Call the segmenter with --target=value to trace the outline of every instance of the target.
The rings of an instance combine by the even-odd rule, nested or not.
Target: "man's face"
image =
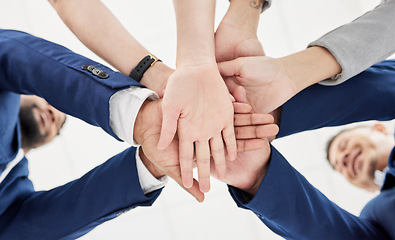
[[[360,127],[347,130],[335,137],[329,149],[329,161],[336,171],[340,172],[348,181],[357,186],[365,189],[369,191],[373,191],[378,190],[378,186],[374,182],[374,174],[376,170],[382,170],[387,163],[388,157],[393,146],[393,138],[380,128],[370,127]]]
[[[47,143],[51,141],[59,132],[64,123],[66,118],[65,114],[59,111],[50,105],[42,98],[36,96],[28,95],[22,95],[21,100],[19,117],[22,134],[22,147],[28,149],[38,147]]]

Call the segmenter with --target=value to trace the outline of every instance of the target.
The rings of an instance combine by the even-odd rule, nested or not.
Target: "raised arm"
[[[312,47],[304,51],[281,58],[273,58],[265,56],[249,57],[242,57],[226,62],[219,63],[219,68],[221,73],[225,78],[227,86],[231,91],[238,86],[242,86],[246,88],[248,99],[256,112],[264,113],[268,113],[276,109],[300,91],[313,84],[340,72],[340,67],[332,55],[325,48],[317,47]]]
[[[21,94],[33,94],[44,98],[52,105],[62,112],[72,115],[85,121],[93,125],[101,127],[112,136],[117,137],[110,125],[110,109],[109,102],[112,95],[122,89],[132,86],[143,88],[144,86],[130,78],[103,65],[75,53],[61,46],[19,31],[7,30],[0,30],[0,67],[0,77],[2,80],[0,83],[0,89]]]
[[[180,160],[183,182],[186,187],[191,187],[193,178],[192,173],[194,150],[196,154],[201,190],[205,192],[209,191],[210,165],[210,154],[213,154],[219,176],[223,176],[225,169],[225,154],[224,141],[229,155],[233,160],[237,151],[233,125],[233,108],[228,90],[219,73],[215,59],[214,46],[214,25],[215,1],[211,0],[193,1],[175,0],[174,4],[177,22],[177,70],[170,76],[163,100],[163,120],[161,134],[158,146],[161,150],[168,146],[177,131],[179,140]]]
[[[135,158],[136,154],[136,148],[129,148],[89,172],[80,178],[67,184],[48,191],[34,191],[32,183],[28,178],[28,164],[26,159],[22,160],[10,173],[2,184],[0,211],[0,239],[75,239],[85,234],[103,222],[110,220],[138,206],[150,206],[159,195],[160,190],[145,194],[141,188],[137,171]]]
[[[93,52],[124,74],[128,76],[134,67],[146,56],[151,53],[147,49],[136,40],[123,26],[119,21],[100,0],[86,0],[82,1],[74,0],[48,0],[58,13],[62,20],[81,42]],[[161,62],[157,62],[145,72],[140,82],[148,88],[154,91],[161,97],[169,76],[174,71]]]
[[[293,168],[279,152],[266,141],[262,149],[247,152],[239,153],[236,160],[227,164],[227,172],[223,181],[230,185],[229,191],[239,207],[252,210],[272,231],[287,239],[389,239],[387,234],[377,224],[370,214],[365,214],[363,218],[357,217],[340,208],[316,189],[298,172]],[[242,99],[236,93],[235,99],[246,102],[246,98]]]
[[[231,62],[222,64],[221,69],[221,74],[228,77],[233,76],[226,82],[230,89],[237,85],[245,86],[249,95],[253,94],[253,90],[258,91],[249,83],[258,77],[265,81],[263,90],[267,91],[260,102],[259,111],[270,112],[307,87],[319,82],[326,85],[333,85],[338,84],[356,75],[374,64],[384,60],[395,51],[395,46],[391,40],[395,32],[395,1],[389,0],[352,22],[333,30],[316,41],[312,42],[306,50],[280,58],[259,57],[237,59]],[[249,100],[254,106],[252,99]]]
[[[330,126],[338,126],[350,123],[371,120],[391,120],[395,118],[395,111],[393,104],[395,101],[395,60],[388,60],[375,65],[340,85],[329,87],[316,84],[302,91],[282,106],[280,125],[280,131],[278,137],[286,136],[295,133]]]
[[[364,217],[358,217],[353,215],[342,209],[328,199],[318,190],[311,185],[299,172],[295,170],[275,148],[269,146],[269,150],[267,154],[255,153],[257,154],[250,153],[249,160],[260,159],[253,161],[257,163],[256,169],[261,169],[261,174],[256,175],[262,177],[257,179],[254,185],[259,187],[242,190],[238,188],[230,187],[230,192],[239,207],[249,209],[255,213],[265,225],[266,225],[274,232],[287,239],[390,239],[387,233],[382,230],[370,216]]]
[[[354,122],[370,120],[389,120],[395,117],[394,109],[391,103],[395,102],[394,80],[395,72],[395,60],[388,60],[375,65],[340,85],[329,87],[316,84],[298,93],[281,107],[281,114],[280,131],[278,137],[282,137],[298,132],[315,129],[327,126],[336,126]],[[294,94],[288,88],[294,89],[289,85],[281,89],[275,88],[274,85],[268,85],[265,79],[260,76],[267,74],[264,68],[257,62],[250,61],[251,66],[244,65],[243,70],[239,73],[237,73],[238,77],[231,78],[226,80],[228,85],[232,89],[239,85],[246,86],[247,94],[247,98],[256,112],[268,112],[267,105],[270,100],[266,101],[268,96],[275,98],[287,96]],[[222,72],[232,71],[232,67],[229,66],[240,59],[228,62],[220,63],[219,66]],[[310,116],[314,113],[314,119]],[[233,76],[233,72],[229,74]]]
[[[216,61],[219,62],[232,60],[238,57],[255,56],[260,56],[265,55],[262,46],[257,37],[257,31],[260,15],[263,7],[266,1],[262,0],[257,1],[245,0],[232,0],[228,10],[217,29],[215,33],[215,49]]]
[[[321,83],[328,85],[335,85],[347,80],[361,72],[372,65],[384,60],[395,52],[395,45],[392,40],[395,33],[395,1],[391,0],[384,0],[380,5],[350,23],[344,25],[331,31],[315,41],[309,44],[309,47],[314,46],[318,46],[328,49],[340,65],[342,70],[340,74]]]

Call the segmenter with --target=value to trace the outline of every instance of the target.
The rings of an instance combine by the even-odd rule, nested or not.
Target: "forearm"
[[[348,123],[371,120],[390,120],[395,118],[395,111],[393,104],[395,101],[395,60],[389,60],[375,65],[349,80],[340,85],[329,87],[316,84],[304,90],[296,95],[282,106],[281,119],[279,126],[280,129],[278,137],[282,137],[304,131],[311,130],[323,127],[344,125]],[[313,113],[315,117],[311,117]]]
[[[56,10],[61,18],[68,27],[82,43],[100,57],[119,70],[123,74],[128,75],[134,66],[136,66],[141,59],[151,53],[141,45],[122,25],[119,21],[105,6],[100,0],[86,0],[82,1],[76,0],[50,0],[51,4]]]
[[[125,29],[119,21],[100,0],[86,0],[82,1],[76,0],[49,0],[58,13],[61,18],[68,27],[83,44],[100,57],[124,74],[128,76],[133,68],[150,52],[146,49]],[[142,79],[141,83],[150,89],[155,91],[160,95],[165,87],[168,77],[172,73],[171,69],[161,62],[158,62],[147,70]]]
[[[309,46],[321,46],[329,50],[341,66],[342,70],[340,77],[336,80],[329,80],[322,82],[322,84],[331,85],[338,84],[361,72],[372,65],[385,59],[395,51],[395,45],[393,41],[395,34],[395,1],[391,0],[380,5],[373,10],[367,13],[350,23],[342,26],[328,33],[319,39],[309,44]]]
[[[259,21],[260,14],[262,9],[264,0],[250,1],[252,0],[231,0],[229,8],[221,23],[224,23],[232,25],[242,29],[245,31],[252,33],[256,35],[257,30]]]
[[[11,204],[9,208],[0,218],[0,239],[75,239],[88,232],[101,223],[114,218],[126,211],[139,206],[150,206],[158,196],[161,191],[156,191],[145,195],[141,189],[135,163],[135,148],[129,148],[89,172],[79,179],[48,191],[33,192],[30,188],[31,193],[26,192],[26,186],[31,187],[31,182],[25,177],[16,178],[12,186],[22,191],[22,196]],[[20,170],[22,174],[28,172]]]
[[[215,0],[202,0],[198,1],[174,0],[174,5],[177,23],[177,67],[185,65],[193,65],[210,64],[215,63],[214,40],[214,26],[215,4]]]
[[[282,64],[296,87],[297,92],[301,91],[307,87],[323,80],[331,77],[341,72],[341,68],[339,64],[330,52],[326,49],[322,47],[312,47],[302,51],[279,59],[280,64]]]
[[[107,67],[75,53],[61,46],[33,36],[26,33],[9,30],[0,30],[0,63],[1,67],[0,76],[1,80],[0,85],[1,89],[21,94],[33,94],[44,98],[52,105],[61,111],[81,119],[93,125],[100,126],[106,131],[114,136],[114,134],[109,124],[109,99],[116,92],[120,90],[131,86],[142,87],[142,85],[132,80],[119,72],[115,72]],[[104,78],[95,75],[87,69],[81,67],[89,65],[102,70]],[[22,65],[26,66],[23,68],[17,68]],[[25,63],[29,58],[29,64]]]
[[[256,213],[265,224],[270,223],[271,230],[286,238],[293,239],[386,239],[385,234],[372,223],[369,219],[359,218],[342,209],[328,199],[305,179],[298,171],[294,169],[276,149],[271,147],[271,160],[267,171],[255,195],[251,197],[244,192],[234,188],[230,188],[230,191],[237,204],[241,207],[249,209]],[[315,224],[318,220],[323,224]],[[326,235],[322,235],[324,231]]]

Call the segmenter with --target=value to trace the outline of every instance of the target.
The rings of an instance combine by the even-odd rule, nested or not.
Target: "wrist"
[[[263,168],[261,172],[257,175],[255,180],[250,187],[244,189],[240,189],[246,192],[252,196],[255,196],[256,192],[257,192],[262,181],[268,169],[268,164],[266,164]]]
[[[206,65],[216,65],[214,48],[213,47],[212,51],[185,51],[182,53],[177,53],[176,67],[176,71],[178,68],[189,67],[196,67]]]
[[[219,72],[217,63],[215,60],[215,58],[211,59],[190,59],[186,61],[182,62],[181,62],[178,64],[177,65],[176,71],[180,69],[189,69],[191,71],[197,71],[194,69],[205,69],[202,71],[206,71],[215,70]]]
[[[147,169],[154,177],[158,179],[163,176],[166,175],[161,171],[148,159],[144,153],[143,149],[141,148],[139,148],[139,155],[142,162]]]
[[[134,126],[133,134],[133,138],[136,143],[140,145],[142,144],[143,140],[143,135],[145,131],[144,126],[144,116],[145,110],[151,101],[147,100],[141,105],[141,106],[137,115],[136,118]]]
[[[258,0],[253,1],[251,0],[231,0],[229,8],[222,22],[247,31],[252,32],[256,35],[261,9],[262,8],[258,6],[263,6],[263,1],[262,3]]]
[[[169,76],[175,71],[169,67],[162,62],[157,62],[147,70],[144,74],[140,82],[142,84],[151,90],[155,91],[159,96],[159,97],[163,97],[163,92],[166,86]]]
[[[316,83],[331,77],[341,72],[341,68],[339,64],[330,52],[326,49],[322,47],[311,47],[300,52],[278,59],[280,63],[284,66],[294,85],[298,92]]]

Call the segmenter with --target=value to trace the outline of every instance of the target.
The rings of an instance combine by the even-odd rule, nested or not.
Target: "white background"
[[[187,240],[280,239],[263,225],[253,213],[237,208],[227,191],[227,186],[213,179],[211,192],[207,194],[205,203],[198,203],[171,180],[152,207],[137,208],[115,219],[100,226],[80,239],[96,239],[139,239]],[[290,0],[274,0],[273,6],[261,15],[258,35],[268,56],[279,57],[302,50],[312,41],[334,28],[351,21],[377,5],[380,1],[364,0],[304,0],[300,1]],[[31,177],[37,190],[47,190],[79,177],[108,158],[126,148],[127,144],[118,142],[98,128],[92,127],[76,119],[69,117],[61,135],[48,145],[29,153]],[[338,174],[334,172],[325,160],[325,141],[339,129],[330,128],[296,135],[279,140],[274,143],[296,169],[303,173],[314,185],[340,206],[357,215],[363,207],[374,195],[353,187]],[[171,0],[130,1],[122,0],[103,1],[133,35],[153,53],[171,67],[175,67],[176,39],[175,17]],[[48,2],[41,0],[0,0],[0,27],[22,30],[65,46],[76,52],[98,61],[103,62],[80,43],[62,22]],[[229,4],[227,0],[217,0],[216,25],[220,22]]]

